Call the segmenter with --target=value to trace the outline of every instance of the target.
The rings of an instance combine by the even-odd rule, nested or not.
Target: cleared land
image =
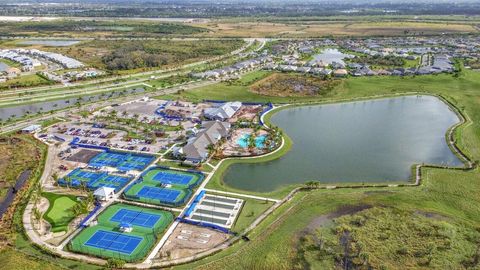
[[[320,78],[312,76],[299,76],[295,74],[274,73],[269,76],[256,82],[250,86],[250,90],[255,93],[268,96],[278,96],[282,97],[301,96],[327,95],[331,91],[332,91],[339,82],[338,80],[324,80]]]
[[[3,22],[0,23],[0,34],[4,36],[9,36],[13,33],[18,35],[29,36],[58,37],[91,37],[93,33],[104,37],[125,36],[147,36],[151,37],[168,35],[169,36],[179,36],[195,34],[208,31],[205,29],[180,23],[173,23],[119,20],[64,20],[44,21]]]

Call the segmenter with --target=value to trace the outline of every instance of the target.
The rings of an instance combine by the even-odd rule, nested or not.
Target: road
[[[111,77],[83,82],[74,83],[67,86],[45,86],[4,91],[0,92],[0,106],[11,105],[13,101],[20,105],[23,102],[29,102],[38,100],[45,101],[50,94],[52,100],[57,96],[77,95],[80,93],[84,95],[89,94],[94,91],[98,92],[101,88],[105,91],[109,91],[114,88],[120,88],[126,86],[136,85],[150,80],[150,76],[155,76],[156,79],[172,76],[188,74],[194,67],[209,63],[226,60],[230,57],[235,57],[247,49],[254,44],[255,39],[245,39],[246,44],[240,48],[227,54],[205,60],[183,65],[177,68],[173,68],[161,70],[157,70],[142,72],[134,74]]]

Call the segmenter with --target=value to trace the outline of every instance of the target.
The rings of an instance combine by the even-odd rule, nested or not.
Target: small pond
[[[314,55],[313,57],[314,61],[318,61],[320,60],[325,63],[330,65],[334,62],[345,64],[344,60],[343,59],[351,57],[351,55],[342,53],[342,52],[337,49],[325,49],[319,54]]]

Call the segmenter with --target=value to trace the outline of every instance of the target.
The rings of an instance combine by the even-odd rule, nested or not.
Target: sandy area
[[[225,242],[230,236],[224,233],[206,228],[180,223],[169,238],[157,255],[155,259],[159,261],[176,259],[191,256],[213,248]]]

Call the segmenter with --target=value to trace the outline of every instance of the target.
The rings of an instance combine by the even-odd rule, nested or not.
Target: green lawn
[[[6,89],[20,87],[32,87],[36,86],[54,84],[54,82],[48,80],[36,74],[31,74],[29,75],[24,75],[8,80],[4,83],[0,83],[0,90],[2,89]]]
[[[62,195],[51,193],[42,193],[43,197],[47,198],[50,204],[48,209],[44,214],[43,218],[51,224],[53,232],[66,231],[68,230],[68,224],[76,217],[72,209],[78,202],[76,199],[76,196],[66,195]]]
[[[252,222],[262,214],[269,208],[273,205],[273,202],[257,200],[243,197],[238,197],[243,200],[244,200],[244,204],[240,214],[237,219],[233,227],[232,226],[232,230],[239,233],[246,229]],[[235,197],[233,196],[227,195],[230,197]]]

